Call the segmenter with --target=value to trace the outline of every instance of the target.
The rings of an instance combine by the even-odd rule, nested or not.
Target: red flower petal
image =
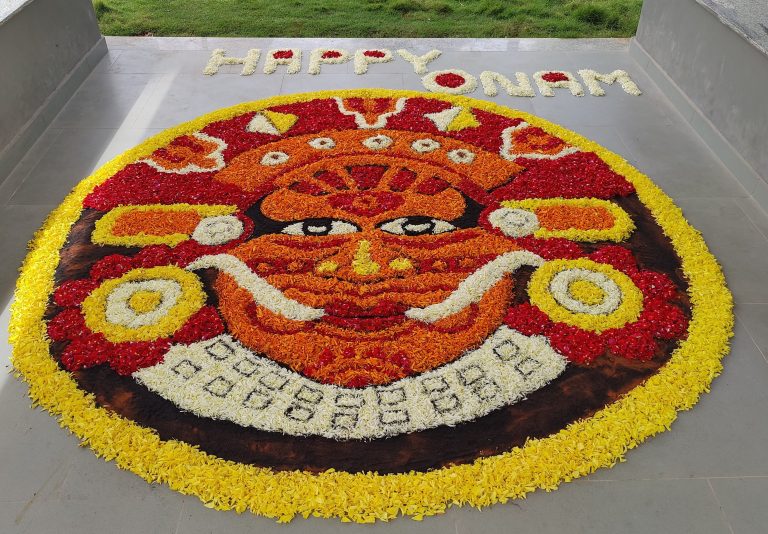
[[[466,79],[462,76],[458,74],[454,73],[443,73],[438,75],[434,79],[435,83],[440,86],[450,88],[457,88],[466,83]]]
[[[493,196],[499,200],[510,199],[541,198],[572,198],[589,197],[605,199],[618,196],[626,196],[634,191],[634,187],[621,176],[616,173],[593,152],[577,152],[572,154],[552,160],[522,159],[516,160],[526,168],[507,186],[501,187],[493,192]]]
[[[509,327],[514,329],[527,336],[537,335],[541,335],[551,323],[548,317],[539,308],[527,303],[510,308],[505,316],[504,321]]]
[[[88,279],[81,279],[77,280],[70,280],[63,283],[55,290],[53,298],[54,302],[59,306],[64,307],[68,307],[79,306],[88,295],[98,286],[98,282]]]
[[[605,344],[601,338],[593,332],[589,332],[563,323],[553,323],[547,330],[547,335],[553,348],[571,361],[578,364],[588,364],[603,353],[605,349]]]
[[[224,332],[224,326],[216,310],[213,306],[205,306],[189,319],[173,336],[173,342],[187,344],[211,338]]]
[[[583,251],[580,245],[566,239],[561,238],[539,239],[531,237],[525,237],[516,239],[516,243],[525,249],[535,253],[547,260],[560,259],[576,259],[583,256]]]
[[[76,339],[83,336],[92,334],[87,328],[83,317],[78,309],[71,308],[63,311],[54,317],[48,322],[47,327],[48,336],[55,341],[63,341],[69,339]]]
[[[674,284],[666,274],[648,270],[644,270],[630,275],[635,284],[638,286],[646,297],[660,298],[666,300],[673,299],[677,293],[677,289]]]
[[[548,72],[542,75],[543,80],[548,82],[553,83],[561,81],[568,81],[569,77],[565,74],[561,72]]]
[[[611,265],[615,268],[627,274],[634,274],[637,270],[637,266],[636,261],[631,251],[621,246],[608,245],[589,255],[589,258],[594,261]]]
[[[108,360],[110,365],[119,375],[129,375],[142,368],[149,367],[161,362],[170,345],[168,339],[162,339],[149,342],[139,342],[119,343],[114,345],[114,356]]]
[[[71,371],[87,368],[106,363],[113,353],[114,344],[109,343],[101,334],[92,334],[86,336],[73,339],[63,351],[61,355],[61,361],[65,368]]]
[[[133,259],[129,257],[117,254],[105,256],[91,267],[90,274],[91,278],[100,281],[111,278],[116,278],[124,274],[133,268]]]
[[[642,360],[647,361],[654,357],[656,349],[656,344],[652,333],[643,324],[637,323],[632,323],[620,329],[614,329],[605,331],[602,336],[606,343],[608,348],[613,354],[629,359]]]
[[[151,245],[144,248],[133,257],[133,261],[134,267],[141,268],[149,268],[159,266],[169,265],[171,263],[172,253],[170,247],[163,245]]]
[[[688,320],[680,309],[675,306],[660,300],[653,300],[649,302],[646,301],[643,311],[638,322],[656,337],[667,340],[679,338],[686,333],[688,326]]]

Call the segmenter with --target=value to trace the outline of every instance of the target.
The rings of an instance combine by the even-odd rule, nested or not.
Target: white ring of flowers
[[[447,69],[428,72],[422,79],[422,83],[424,87],[433,92],[457,95],[469,93],[473,91],[477,88],[477,81],[476,77],[461,69]],[[452,74],[460,76],[464,79],[464,83],[455,87],[450,87],[437,83],[437,77],[446,74]]]
[[[549,289],[553,297],[561,306],[574,313],[580,313],[592,315],[605,315],[615,312],[620,306],[622,302],[622,292],[618,284],[606,274],[581,268],[571,268],[559,272],[550,280]],[[576,281],[586,281],[592,283],[603,291],[604,297],[601,303],[595,304],[588,304],[577,299],[572,296],[569,289],[571,284]]]
[[[150,280],[129,281],[115,287],[106,299],[105,312],[105,317],[108,322],[129,328],[139,328],[155,324],[168,314],[177,303],[183,292],[181,285],[178,281],[167,279],[154,279]],[[139,291],[146,291],[160,294],[160,302],[153,310],[139,314],[129,306],[129,300]]]
[[[279,165],[285,163],[289,160],[289,155],[284,152],[278,151],[273,151],[265,153],[261,160],[262,165],[272,166]]]
[[[391,146],[393,142],[392,138],[388,136],[384,135],[375,135],[364,140],[362,143],[365,147],[374,150],[382,150],[387,148]]]
[[[332,138],[328,137],[319,137],[308,141],[308,145],[313,148],[319,150],[329,150],[335,148],[336,144]]]
[[[411,148],[415,151],[422,154],[427,153],[433,152],[441,147],[440,143],[432,139],[426,138],[414,141],[411,145]]]
[[[475,157],[474,153],[466,149],[460,148],[462,149],[455,149],[448,152],[447,154],[450,160],[458,164],[470,164],[474,161]]]

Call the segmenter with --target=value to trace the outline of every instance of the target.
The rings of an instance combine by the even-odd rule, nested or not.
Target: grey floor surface
[[[261,517],[214,511],[165,487],[152,485],[96,457],[45,413],[30,408],[23,384],[9,376],[0,375],[0,533],[170,533],[323,532],[558,533],[646,533],[747,534],[768,532],[768,283],[768,217],[698,138],[628,54],[625,40],[332,40],[160,39],[110,38],[110,51],[21,163],[0,186],[0,303],[7,303],[28,238],[73,185],[105,161],[160,130],[221,107],[276,94],[338,88],[371,87],[422,89],[418,75],[404,61],[372,66],[368,75],[356,76],[349,65],[329,66],[318,78],[306,74],[238,76],[239,67],[225,67],[216,77],[200,74],[212,48],[225,47],[233,56],[253,47],[293,46],[305,49],[342,44],[348,48],[380,46],[425,51],[434,46],[444,52],[431,68],[459,67],[476,74],[488,68],[509,74],[549,69],[627,69],[645,93],[637,98],[625,94],[617,87],[609,87],[607,97],[574,97],[562,90],[554,98],[517,98],[501,96],[487,99],[534,113],[589,137],[621,155],[649,175],[681,206],[723,265],[737,304],[737,330],[724,372],[694,410],[681,415],[671,431],[657,437],[628,454],[626,462],[565,485],[554,493],[536,492],[527,499],[480,511],[463,507],[419,523],[406,519],[370,526],[344,525],[335,520],[299,519],[285,527]],[[3,341],[0,356],[6,367],[9,348]],[[7,309],[0,322],[7,326]],[[479,90],[469,96],[484,98]]]

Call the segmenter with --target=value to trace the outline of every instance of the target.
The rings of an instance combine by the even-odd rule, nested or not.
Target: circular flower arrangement
[[[690,408],[720,370],[732,326],[731,298],[717,263],[668,197],[620,158],[577,135],[524,113],[468,98],[398,91],[358,90],[279,97],[226,109],[164,132],[109,163],[79,185],[49,219],[34,241],[18,284],[11,325],[14,367],[30,385],[30,395],[101,455],[151,481],[163,482],[218,509],[249,510],[285,521],[297,514],[340,517],[363,522],[405,514],[420,518],[461,502],[484,507],[612,465],[641,440],[669,427],[678,410]]]

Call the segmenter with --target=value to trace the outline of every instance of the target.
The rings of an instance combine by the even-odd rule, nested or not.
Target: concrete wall
[[[74,90],[81,80],[77,80],[62,92],[62,87],[76,72],[81,79],[91,70],[96,56],[101,57],[107,50],[99,31],[91,0],[30,0],[0,23],[0,153],[0,180],[16,155],[26,150],[29,139],[34,140],[47,124],[42,114],[55,115],[58,109],[49,105],[56,96],[62,105],[69,97],[68,89]]]
[[[764,182],[768,182],[768,57],[755,46],[723,23],[710,11],[694,0],[644,0],[636,41],[729,143]]]

